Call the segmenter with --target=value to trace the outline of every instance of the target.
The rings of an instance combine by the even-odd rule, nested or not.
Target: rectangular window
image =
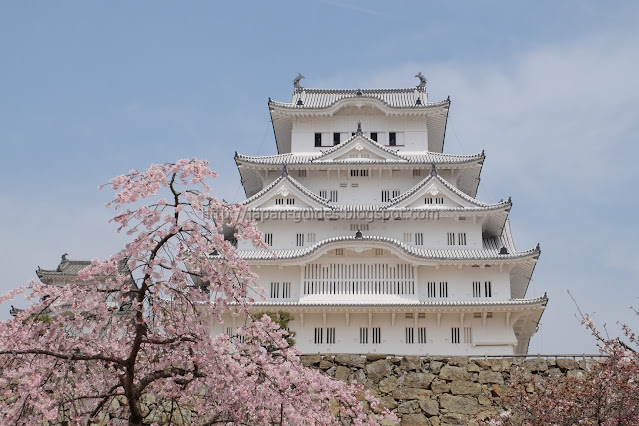
[[[465,232],[461,232],[459,233],[458,234],[458,244],[461,245],[466,245],[466,234]]]
[[[291,283],[289,282],[283,282],[282,285],[282,298],[283,298],[287,299],[291,297],[291,291],[290,293],[291,287]]]
[[[286,204],[289,205],[294,205],[295,201],[295,199],[293,198],[287,198],[286,200]]]
[[[412,173],[413,177],[416,177],[421,176],[421,170],[419,169],[413,169]]]
[[[405,343],[408,344],[414,344],[414,331],[415,331],[413,327],[406,327],[405,332]]]
[[[333,133],[333,145],[338,145],[340,144],[341,134],[339,133]]]
[[[472,344],[472,328],[470,327],[464,327],[464,343],[467,344]]]
[[[451,330],[451,343],[455,344],[459,344],[460,342],[460,328],[458,327],[452,327]]]
[[[297,236],[296,244],[299,248],[299,246],[304,246],[304,234],[302,233],[298,233]]]
[[[423,233],[415,233],[415,244],[418,245],[422,245],[424,244]]]
[[[360,327],[360,344],[368,344],[368,328],[364,327]]]
[[[426,197],[424,201],[425,201],[425,204],[430,205],[434,204],[433,203],[433,197]]]
[[[315,243],[316,241],[316,234],[314,233],[308,233],[307,236],[307,242],[310,243]]]
[[[344,249],[335,249],[335,255],[339,256],[343,256],[344,254]]]
[[[276,198],[275,200],[275,204],[278,205],[283,205],[284,203],[284,199],[282,198]]]
[[[425,344],[427,343],[426,328],[427,327],[419,327],[418,330],[418,343],[421,344]]]
[[[268,246],[272,246],[273,244],[273,234],[271,233],[265,233],[264,236],[264,241]]]
[[[351,224],[350,226],[350,230],[353,231],[368,231],[369,229],[369,224]]]
[[[305,170],[299,170],[298,173],[298,177],[307,177],[307,171]]]
[[[400,190],[396,189],[392,190],[382,190],[382,202],[388,202],[392,200],[394,198],[399,196],[400,194]]]
[[[233,335],[233,331],[232,327],[226,327],[226,335],[230,337],[234,336]]]
[[[350,170],[350,176],[353,177],[365,177],[369,175],[368,170],[369,169],[354,169]]]
[[[473,281],[472,286],[473,284],[473,297],[481,297],[481,282],[479,281]]]
[[[448,232],[447,235],[448,245],[455,245],[455,233],[451,232]]]
[[[314,137],[315,147],[321,147],[322,145],[322,134],[320,133],[315,133]]]
[[[432,298],[436,297],[436,282],[428,282],[427,285],[427,290],[428,296],[426,297]]]
[[[326,329],[326,343],[329,344],[335,344],[335,336],[336,328],[334,327],[330,327]]]
[[[280,283],[278,282],[271,282],[270,285],[270,297],[273,299],[279,298],[280,296]]]
[[[373,328],[372,329],[373,339],[372,343],[375,344],[380,344],[381,342],[381,328],[379,327],[375,327]]]
[[[440,282],[439,285],[439,297],[443,298],[447,298],[448,296],[448,283],[446,282]]]
[[[320,190],[319,192],[319,196],[325,199],[329,199],[327,197],[327,190]]]
[[[389,135],[389,145],[392,146],[396,146],[397,144],[396,132],[390,132]]]
[[[323,329],[321,328],[315,328],[314,331],[315,331],[314,336],[314,343],[317,344],[322,344],[323,342]]]
[[[444,204],[444,200],[443,197],[435,197],[435,204],[439,205],[443,205]]]
[[[378,136],[377,132],[371,132],[370,135],[370,139],[371,139],[376,142],[378,141]]]
[[[329,199],[328,197],[329,202],[337,202],[338,200],[338,191],[336,190],[332,190],[331,189]]]
[[[492,286],[490,281],[486,281],[484,284],[484,288],[485,292],[484,293],[485,297],[492,297]]]
[[[380,256],[384,255],[384,249],[376,248],[375,250],[375,254],[376,256]]]

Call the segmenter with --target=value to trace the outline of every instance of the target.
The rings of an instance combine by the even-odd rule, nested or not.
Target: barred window
[[[414,344],[414,331],[415,331],[413,327],[406,327],[405,332],[405,343],[408,344]]]
[[[419,327],[418,330],[418,343],[421,344],[426,344],[427,342],[426,327]]]
[[[323,342],[323,329],[321,328],[315,328],[314,331],[314,343],[317,344],[322,344]]]
[[[460,342],[460,328],[458,327],[452,327],[451,330],[451,343],[455,344],[459,344]]]
[[[265,233],[264,236],[264,241],[268,246],[272,246],[273,244],[273,234],[271,233]]]
[[[334,327],[330,327],[326,329],[326,343],[329,344],[335,344],[335,338],[336,328]]]
[[[372,329],[373,339],[373,344],[380,344],[381,342],[381,328],[379,327],[375,327]]]
[[[299,246],[304,246],[304,234],[302,233],[298,233],[297,236],[296,245]]]
[[[423,233],[415,233],[415,244],[418,245],[423,245],[424,243]]]
[[[436,297],[436,282],[428,282],[427,284],[427,288],[428,296],[426,297],[432,298]]]
[[[440,282],[439,285],[439,297],[443,298],[447,298],[448,296],[448,283],[446,282]]]
[[[368,344],[368,328],[364,327],[360,327],[360,344]]]
[[[461,232],[459,233],[458,234],[458,244],[461,245],[466,245],[466,234],[465,232]]]

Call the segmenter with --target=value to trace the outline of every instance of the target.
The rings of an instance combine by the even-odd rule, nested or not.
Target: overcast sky
[[[0,2],[0,204],[0,239],[1,293],[35,278],[36,267],[55,268],[64,252],[74,259],[105,258],[124,242],[108,221],[110,212],[104,206],[111,194],[96,188],[117,174],[187,157],[207,158],[219,173],[214,192],[229,202],[244,199],[232,154],[264,155],[276,153],[266,100],[290,101],[293,78],[301,71],[304,86],[325,88],[414,87],[419,70],[428,78],[429,100],[453,99],[444,152],[471,154],[485,149],[486,157],[478,198],[489,203],[513,196],[511,220],[516,245],[524,251],[539,242],[543,251],[527,296],[548,294],[550,302],[529,350],[534,353],[594,353],[597,347],[575,316],[577,309],[566,290],[613,335],[619,333],[618,319],[639,326],[628,306],[639,307],[639,248],[637,155],[639,151],[639,3],[586,1],[332,1],[272,1],[244,2],[214,1]],[[0,318],[8,318],[8,306],[0,306]]]

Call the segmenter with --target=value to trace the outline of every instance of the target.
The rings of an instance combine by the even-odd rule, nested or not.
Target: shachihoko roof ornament
[[[426,79],[422,74],[421,72],[414,76],[420,80],[420,82],[417,87],[418,89],[423,90],[425,89],[426,84],[427,80]]]

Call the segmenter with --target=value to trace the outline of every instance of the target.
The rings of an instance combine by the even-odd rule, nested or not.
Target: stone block
[[[339,364],[336,368],[335,373],[335,378],[338,380],[343,381],[347,381],[348,378],[351,372],[351,369],[347,367],[340,365]]]
[[[379,399],[378,407],[385,408],[392,411],[393,410],[398,407],[398,403],[397,402],[392,396],[388,395],[380,398]]]
[[[428,390],[417,388],[413,388],[399,387],[394,390],[392,394],[393,398],[403,400],[425,400],[430,399],[432,392]]]
[[[334,364],[331,358],[327,357],[325,357],[320,361],[319,366],[319,368],[323,370],[327,370],[334,366]]]
[[[479,372],[478,378],[478,382],[481,383],[496,383],[503,384],[504,380],[501,372],[488,371],[484,370],[484,371]]]
[[[547,370],[548,366],[546,360],[542,358],[533,358],[531,359],[526,359],[524,362],[524,366],[528,371],[533,372],[543,372]]]
[[[447,410],[451,413],[463,414],[468,415],[472,415],[476,414],[479,410],[479,405],[476,399],[472,397],[449,395],[450,394],[444,394],[439,397],[440,408]]]
[[[442,367],[439,375],[440,379],[449,380],[469,380],[469,373],[464,369],[460,367],[447,365]]]
[[[456,413],[445,413],[441,418],[441,426],[465,426],[469,423],[469,418],[468,416]]]
[[[429,400],[425,400],[419,401],[419,405],[423,412],[429,417],[436,416],[439,414],[439,406],[438,402],[432,399],[427,399]]]
[[[397,388],[399,384],[399,380],[395,377],[394,376],[390,376],[382,379],[379,382],[378,388],[381,393],[389,393],[393,391]]]
[[[366,363],[366,358],[359,355],[349,354],[340,354],[335,356],[335,362],[338,364],[350,367],[360,368],[364,368]]]
[[[460,356],[453,356],[455,357],[451,357],[448,363],[449,365],[454,366],[466,367],[470,362],[468,357]]]
[[[565,358],[558,358],[556,362],[557,366],[564,371],[569,370],[574,370],[579,368],[579,366],[578,362],[573,359]]]
[[[300,355],[300,359],[302,364],[307,367],[317,365],[321,362],[322,356],[318,354],[313,354],[311,355]]]
[[[420,357],[418,356],[407,356],[401,359],[400,367],[406,371],[419,371],[421,370],[422,362]]]
[[[406,387],[411,387],[418,388],[427,389],[435,377],[435,375],[428,373],[419,373],[409,372],[404,378],[403,385]]]
[[[385,359],[380,359],[382,360],[375,361],[371,363],[366,366],[366,371],[370,380],[377,382],[381,379],[389,376],[392,372],[392,368],[390,363]]]
[[[491,370],[495,372],[498,372],[509,371],[511,366],[512,366],[512,358],[494,358],[490,360]]]
[[[431,424],[429,420],[421,413],[414,414],[406,414],[402,416],[401,420],[400,425],[405,426],[430,426]]]
[[[410,400],[400,404],[397,408],[397,412],[401,414],[406,414],[417,413],[421,411],[418,401],[414,400]]]
[[[443,367],[443,363],[439,361],[432,361],[429,366],[429,370],[433,373],[435,374],[439,374],[442,367]]]
[[[370,353],[366,355],[366,359],[369,363],[370,362],[388,358],[386,354],[382,354]]]
[[[587,376],[585,372],[581,370],[568,370],[566,374],[567,377],[573,379],[577,379],[582,380],[586,379]]]
[[[430,388],[434,394],[441,394],[449,392],[450,388],[450,385],[446,382],[442,380],[436,379],[431,383],[431,384]]]
[[[453,395],[478,395],[482,392],[482,388],[481,384],[468,381],[459,380],[451,382],[450,386],[450,390]]]

